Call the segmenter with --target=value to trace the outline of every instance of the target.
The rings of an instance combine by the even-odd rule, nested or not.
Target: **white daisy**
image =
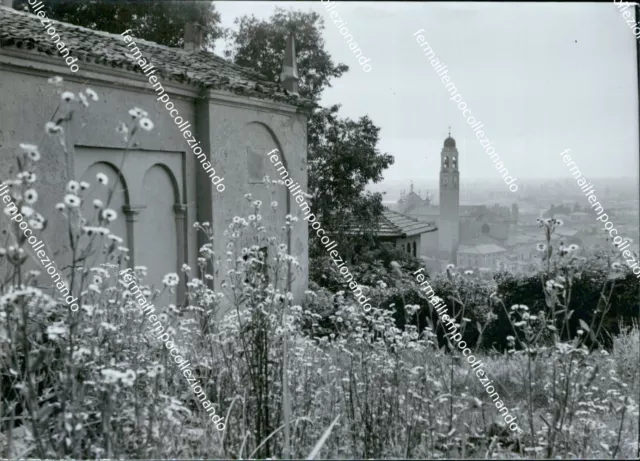
[[[109,181],[108,177],[103,173],[97,173],[96,178],[99,183],[103,185],[107,185]]]
[[[164,277],[162,281],[164,285],[169,286],[169,287],[176,286],[179,282],[179,276],[175,273],[169,273],[164,276]]]
[[[90,88],[86,88],[85,91],[86,94],[94,101],[98,101],[98,95],[94,90]]]
[[[141,128],[147,131],[151,131],[153,129],[154,125],[152,121],[148,118],[144,117],[139,120],[139,124]]]
[[[127,112],[135,119],[145,117],[149,114],[148,113],[140,108],[135,107],[131,109]]]
[[[38,195],[35,189],[28,189],[25,193],[24,198],[27,203],[32,204],[36,202],[38,197]]]
[[[64,199],[64,201],[67,206],[75,208],[80,206],[81,202],[80,198],[75,195],[71,194],[67,194]]]
[[[99,199],[94,199],[93,202],[94,207],[99,209],[103,207],[103,202]]]
[[[76,194],[80,188],[80,184],[76,181],[74,180],[70,180],[72,181],[69,181],[66,188],[68,193],[72,194]]]
[[[29,220],[29,225],[32,229],[36,230],[40,230],[44,227],[43,223],[37,220],[33,219]]]
[[[37,177],[35,173],[29,172],[25,172],[24,178],[27,183],[33,183],[36,181]]]
[[[58,133],[62,134],[64,131],[63,127],[53,122],[50,121],[45,124],[45,132],[49,134],[53,134]]]
[[[31,160],[36,161],[38,161],[41,157],[37,146],[32,144],[29,144],[21,143],[19,144],[20,148],[24,150]]]
[[[104,209],[102,213],[102,218],[109,222],[110,222],[114,221],[117,217],[117,212],[111,209]]]
[[[67,103],[71,101],[75,100],[75,96],[73,92],[67,91],[66,91],[62,93],[61,96],[62,101],[67,102]]]
[[[64,211],[66,209],[66,205],[63,203],[57,203],[55,206],[56,210],[60,211]]]
[[[81,181],[80,184],[80,186],[81,190],[85,190],[89,188],[90,186],[90,184],[89,183],[85,181]]]

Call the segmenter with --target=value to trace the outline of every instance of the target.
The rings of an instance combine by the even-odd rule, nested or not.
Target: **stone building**
[[[434,206],[428,196],[424,199],[413,191],[413,184],[409,194],[403,195],[395,208],[409,217],[431,224],[437,232],[422,238],[419,255],[430,262],[431,268],[443,268],[447,263],[461,264],[467,267],[496,267],[498,261],[502,259],[507,251],[503,246],[515,232],[519,218],[519,210],[517,206],[507,207],[496,205],[492,207],[482,204],[460,204],[460,161],[455,139],[449,135],[445,140],[440,155],[439,190],[439,204]]]
[[[114,182],[119,182],[111,206],[121,215],[111,230],[123,237],[130,250],[130,265],[146,265],[149,269],[149,283],[159,286],[165,273],[179,272],[183,262],[195,269],[199,246],[205,242],[192,225],[193,221],[210,222],[216,236],[214,249],[218,255],[224,255],[226,242],[222,234],[235,215],[245,216],[249,213],[244,195],[249,192],[264,203],[264,223],[270,235],[281,234],[285,214],[300,215],[299,207],[293,205],[286,187],[280,185],[273,197],[262,184],[264,175],[276,176],[263,156],[276,147],[292,177],[307,189],[307,156],[306,127],[310,104],[297,95],[297,71],[293,38],[289,39],[280,84],[269,82],[261,75],[233,64],[201,48],[202,39],[194,27],[187,27],[184,49],[171,48],[133,37],[142,56],[155,66],[157,77],[182,117],[191,122],[193,134],[207,154],[218,175],[224,178],[225,191],[218,191],[193,154],[185,138],[139,66],[124,54],[131,52],[121,36],[54,21],[50,24],[76,59],[79,71],[71,72],[39,17],[0,5],[0,179],[6,179],[15,165],[14,156],[20,143],[38,144],[44,157],[39,161],[37,210],[51,217],[56,203],[62,200],[66,183],[71,179],[85,180],[95,184],[96,173],[103,172]],[[68,155],[54,143],[44,143],[44,124],[51,119],[61,97],[46,80],[55,75],[63,77],[65,90],[77,93],[90,86],[101,98],[86,109],[78,107],[67,129]],[[131,120],[127,111],[135,106],[146,110],[156,127],[150,132],[141,131],[122,168],[120,166],[125,146],[121,135],[115,131],[121,121]],[[306,222],[300,219],[287,237],[290,253],[299,257],[304,275],[297,275],[292,289],[297,297],[306,289],[308,265],[308,235]],[[67,240],[63,220],[53,219],[47,232],[52,248],[64,248]],[[280,204],[272,217],[269,204],[274,199]],[[58,266],[64,267],[62,253]]]

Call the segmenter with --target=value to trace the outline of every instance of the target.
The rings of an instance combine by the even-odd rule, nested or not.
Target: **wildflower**
[[[611,268],[612,270],[617,271],[622,269],[622,265],[620,263],[616,262],[614,262],[613,264],[612,262]]]
[[[134,119],[145,117],[149,114],[148,113],[140,108],[135,107],[131,109],[128,112],[132,117]]]
[[[455,265],[453,264],[448,264],[446,267],[447,270],[453,270],[455,267]]]
[[[116,129],[117,132],[123,134],[125,141],[128,140],[128,136],[129,130],[126,124],[122,122],[120,122],[120,126],[117,128]]]
[[[103,185],[107,185],[109,181],[107,176],[103,173],[97,173],[96,178],[99,183]]]
[[[61,93],[61,97],[62,101],[67,102],[67,103],[71,101],[75,100],[75,96],[73,92],[68,91]]]
[[[280,244],[278,248],[280,252],[281,251],[286,251],[287,249],[287,245],[283,243],[281,244]]]
[[[78,93],[79,98],[83,106],[84,105],[85,107],[89,107],[89,105],[88,101],[86,97],[83,93]]]
[[[252,201],[253,196],[252,195],[251,193],[246,193],[248,194],[244,194],[244,196],[248,201]]]
[[[564,223],[562,219],[557,219],[556,218],[555,223],[557,227],[561,227]]]
[[[66,205],[70,207],[79,207],[81,203],[81,202],[80,198],[75,195],[71,194],[67,194],[64,199]]]
[[[278,202],[276,201],[272,201],[270,205],[271,207],[275,209],[276,207],[277,209]]]
[[[179,282],[179,276],[175,273],[169,273],[164,276],[164,277],[162,281],[165,286],[170,286],[168,287],[176,286]]]
[[[471,275],[473,274],[473,270],[467,270],[463,273],[466,275]]]
[[[49,134],[53,134],[58,133],[62,134],[64,131],[63,127],[53,122],[50,121],[45,124],[45,132]]]
[[[63,82],[63,79],[59,76],[55,76],[50,78],[47,80],[47,83],[52,84],[56,86],[60,86]]]
[[[42,222],[34,219],[30,219],[32,220],[29,220],[29,225],[32,229],[36,230],[40,230],[44,227]]]
[[[86,94],[94,101],[98,101],[98,95],[94,90],[90,88],[86,88],[85,91]]]
[[[80,187],[79,183],[77,181],[73,180],[72,180],[68,182],[67,187],[67,192],[71,193],[72,194],[76,194],[78,191]]]
[[[27,203],[32,204],[36,202],[38,197],[38,195],[35,189],[28,189],[25,193],[25,194],[24,198]]]
[[[107,237],[117,243],[123,243],[123,239],[113,234],[112,234]]]
[[[262,203],[262,201],[261,200],[257,200],[253,202],[252,205],[257,208],[261,208],[260,207]]]
[[[147,131],[151,131],[153,129],[154,125],[152,121],[148,118],[144,117],[140,119],[139,124],[141,128]]]
[[[580,247],[576,244],[572,244],[568,246],[567,250],[570,252],[574,252],[578,250],[579,248]]]
[[[542,243],[538,243],[536,246],[536,249],[541,252],[546,250],[546,244]]]
[[[25,172],[24,178],[27,183],[33,183],[36,181],[37,177],[35,173],[29,172]]]
[[[117,212],[111,209],[104,209],[102,213],[102,218],[109,222],[110,222],[114,221],[117,217]]]
[[[34,211],[31,207],[26,206],[22,206],[24,207],[21,207],[20,213],[27,218],[33,215]]]
[[[55,209],[58,211],[64,211],[66,209],[66,205],[65,204],[60,202],[55,205]]]
[[[256,221],[261,221],[262,218],[260,214],[257,214],[256,217]]]
[[[253,221],[257,218],[256,217],[254,214],[250,214],[252,215],[249,215],[248,219],[250,220],[248,221]]]
[[[90,184],[89,183],[85,181],[81,181],[80,184],[80,186],[81,190],[85,190],[89,188],[90,186]]]
[[[37,146],[32,144],[19,143],[19,147],[25,151],[29,158],[33,161],[38,161],[41,157]]]
[[[190,272],[191,270],[190,266],[186,265],[188,264],[183,264],[181,268],[182,271],[185,272]]]

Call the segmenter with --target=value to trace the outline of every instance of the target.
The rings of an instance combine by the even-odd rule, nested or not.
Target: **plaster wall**
[[[273,179],[279,176],[265,156],[268,151],[278,147],[290,174],[306,190],[306,118],[290,106],[218,92],[204,92],[188,86],[161,81],[181,116],[192,123],[191,131],[208,153],[218,176],[224,177],[225,191],[218,192],[183,136],[145,77],[96,65],[84,64],[78,74],[71,74],[62,60],[26,51],[22,53],[0,50],[0,180],[15,176],[15,155],[19,150],[19,143],[37,143],[43,156],[36,169],[39,198],[36,208],[50,220],[46,234],[50,247],[63,250],[56,260],[58,267],[64,267],[68,259],[65,221],[56,217],[54,206],[63,199],[67,182],[71,179],[84,179],[95,185],[95,171],[102,169],[126,183],[126,191],[117,200],[119,219],[126,221],[118,232],[124,232],[125,243],[131,245],[131,264],[164,269],[177,264],[173,271],[178,272],[183,261],[195,269],[199,247],[202,243],[192,225],[195,220],[211,222],[217,236],[214,249],[219,256],[225,253],[223,233],[235,215],[248,216],[249,210],[244,194],[250,192],[263,202],[261,213],[269,235],[283,234],[284,217],[289,213],[300,218],[290,235],[282,235],[280,240],[289,244],[291,253],[298,256],[302,268],[291,288],[299,300],[307,286],[308,262],[308,244],[307,227],[297,204],[293,203],[285,186],[272,186],[276,189],[269,193],[257,175],[262,171]],[[64,89],[77,93],[89,86],[98,93],[100,100],[85,108],[75,104],[73,117],[67,128],[68,154],[44,133],[44,126],[51,118],[60,100],[57,88],[47,83],[47,79],[55,74],[64,77]],[[121,135],[115,131],[120,121],[131,122],[128,109],[137,106],[147,111],[155,126],[152,131],[140,131],[126,158],[125,168],[118,170],[126,146]],[[279,203],[275,214],[269,205],[274,199]],[[6,226],[6,218],[0,213],[0,227]],[[161,286],[161,280],[149,280],[152,285]],[[259,159],[264,155],[262,167]],[[176,241],[167,243],[174,236]]]

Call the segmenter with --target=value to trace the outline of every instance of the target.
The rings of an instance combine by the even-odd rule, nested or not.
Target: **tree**
[[[134,36],[170,47],[180,47],[183,43],[184,24],[188,22],[196,22],[204,27],[204,47],[213,47],[214,41],[225,34],[220,24],[220,16],[212,2],[137,0],[133,1],[95,0],[81,1],[45,1],[43,10],[49,18],[97,30],[120,34],[125,30],[131,29]],[[16,0],[15,9],[30,11],[27,0]]]
[[[381,195],[364,192],[369,181],[378,182],[382,180],[382,172],[393,163],[393,156],[378,151],[379,130],[367,115],[357,121],[338,117],[339,104],[328,108],[320,108],[313,113],[309,120],[307,132],[309,176],[309,193],[313,195],[311,204],[315,214],[320,217],[325,232],[332,232],[343,249],[352,248],[356,239],[360,245],[373,243],[371,232],[376,226],[383,209]],[[330,85],[330,79],[339,77],[349,69],[346,64],[335,64],[325,49],[321,33],[324,28],[324,20],[316,12],[286,11],[277,7],[275,12],[268,21],[258,20],[255,16],[238,18],[235,22],[239,29],[229,33],[230,43],[224,55],[239,65],[251,68],[275,82],[279,81],[287,35],[294,33],[296,45],[300,95],[315,102],[319,101],[323,90]],[[355,224],[363,231],[363,235],[353,236],[345,232]],[[319,242],[313,238],[311,249],[312,256],[319,248]]]
[[[235,20],[238,30],[229,32],[230,48],[225,51],[225,56],[238,65],[251,68],[261,73],[269,80],[275,82],[279,81],[287,37],[292,31],[295,35],[299,82],[299,91],[301,96],[316,102],[320,99],[323,89],[330,85],[329,79],[339,77],[350,68],[344,64],[335,64],[324,48],[324,41],[320,32],[324,29],[324,21],[316,12],[287,11],[277,7],[275,12],[268,21],[259,20],[254,16],[244,16]]]

